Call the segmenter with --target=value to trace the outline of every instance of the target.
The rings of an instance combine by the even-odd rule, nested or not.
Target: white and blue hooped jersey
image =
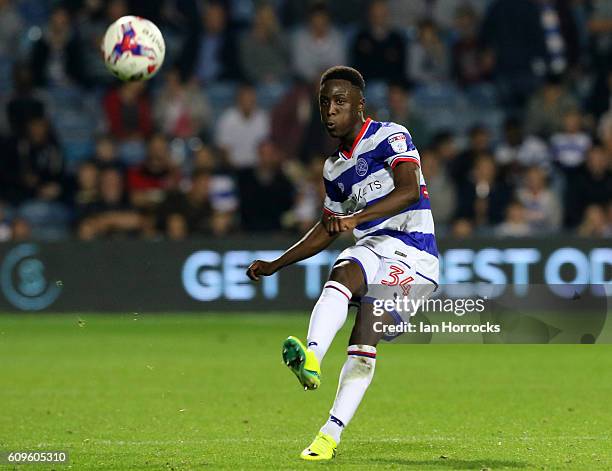
[[[392,170],[399,162],[414,162],[420,167],[420,156],[406,127],[390,122],[378,122],[367,118],[350,151],[340,150],[326,160],[323,173],[326,192],[324,212],[337,215],[351,214],[373,204],[390,193],[395,188]],[[381,256],[394,259],[405,260],[407,264],[415,264],[419,273],[431,281],[438,282],[439,274],[438,253],[434,232],[434,226],[429,197],[423,175],[420,171],[420,196],[419,201],[401,211],[397,215],[377,219],[358,225],[353,232],[357,246],[366,246]]]

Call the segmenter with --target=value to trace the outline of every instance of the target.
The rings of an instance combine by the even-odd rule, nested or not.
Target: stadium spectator
[[[480,23],[486,9],[493,0],[436,0],[434,3],[427,0],[419,0],[424,2],[429,10],[428,15],[437,23],[442,30],[452,30],[455,25],[457,11],[464,8],[471,9]]]
[[[166,237],[173,240],[179,240],[198,235],[223,235],[228,232],[232,218],[231,212],[219,211],[215,209],[211,196],[211,175],[203,170],[196,170],[192,176],[190,188],[186,193],[177,191],[171,192],[167,195],[159,210],[160,221]]]
[[[157,127],[168,136],[184,138],[205,134],[211,120],[211,110],[207,99],[195,81],[183,82],[177,69],[173,69],[165,74],[165,82],[154,102],[154,116]]]
[[[237,169],[252,167],[257,162],[257,147],[260,142],[269,135],[270,131],[269,117],[267,112],[258,107],[256,91],[253,85],[244,82],[239,88],[236,95],[236,105],[228,109],[220,116],[215,134],[216,144],[226,153],[229,164]]]
[[[32,230],[30,225],[25,219],[20,217],[17,217],[13,219],[11,226],[11,241],[16,242],[28,241],[32,239]]]
[[[477,158],[482,155],[490,152],[491,148],[491,138],[490,131],[484,125],[476,125],[469,130],[469,140],[468,147],[449,163],[449,172],[456,186],[460,187],[467,183],[471,169],[472,169]]]
[[[286,37],[280,27],[273,7],[268,4],[262,4],[257,9],[251,29],[244,34],[240,42],[240,54],[241,66],[244,71],[246,78],[252,81],[262,83],[275,83],[285,81],[289,70],[289,50]]]
[[[212,1],[206,3],[203,8],[201,20],[201,27],[194,30],[189,36],[185,42],[179,62],[179,66],[184,79],[188,79],[194,76],[200,84],[208,84],[212,82],[223,80],[236,80],[242,77],[238,55],[238,43],[236,37],[227,25],[227,13],[221,1]]]
[[[143,163],[127,170],[127,186],[130,196],[131,204],[137,208],[150,209],[162,202],[166,191],[176,189],[180,180],[180,173],[171,160],[167,140],[164,135],[158,133],[152,136],[148,143],[146,157]]]
[[[454,79],[462,86],[466,86],[476,84],[488,78],[490,66],[488,68],[486,62],[489,58],[483,52],[478,36],[478,31],[479,19],[475,9],[469,4],[462,4],[455,10],[454,27],[457,36],[452,45],[452,74]]]
[[[428,19],[419,21],[417,39],[410,44],[408,52],[407,74],[410,80],[418,84],[429,85],[429,84],[443,82],[449,79],[450,71],[450,60],[446,46],[442,40],[440,33],[436,24],[432,21]]]
[[[337,144],[325,133],[321,133],[321,124],[319,111],[318,94],[319,79],[315,79],[310,84],[299,79],[273,109],[271,119],[271,137],[277,146],[282,149],[285,156],[290,159],[296,158],[305,163],[309,162],[313,155],[326,154],[333,151]]]
[[[14,136],[18,138],[24,137],[27,132],[27,125],[30,120],[34,118],[40,118],[45,116],[45,101],[42,93],[35,89],[34,90],[31,69],[24,64],[16,63],[13,69],[13,80],[14,90],[8,101],[6,108],[6,112],[11,131]]]
[[[192,158],[188,163],[187,173],[192,174],[197,171],[205,171],[211,173],[220,167],[219,158],[211,146],[201,145],[193,152]]]
[[[311,228],[321,218],[323,203],[325,196],[325,189],[323,181],[321,177],[325,160],[324,156],[317,156],[312,158],[306,168],[304,177],[300,179],[297,188],[296,202],[293,213],[293,219],[292,224],[297,232],[303,233]]]
[[[232,213],[236,211],[238,207],[238,195],[234,179],[229,170],[219,159],[216,152],[211,148],[207,146],[202,146],[194,152],[193,160],[191,164],[191,174],[198,172],[204,172],[210,174],[210,198],[213,209],[221,213]]]
[[[540,12],[540,21],[544,36],[544,40],[547,54],[546,60],[547,70],[553,73],[558,74],[566,72],[577,63],[579,54],[580,44],[578,36],[578,28],[576,19],[575,9],[572,0],[539,0]]]
[[[411,135],[415,144],[419,148],[429,145],[431,137],[431,131],[426,121],[412,104],[411,97],[407,86],[402,82],[398,82],[389,84],[387,99],[387,106],[377,110],[377,118],[386,121],[391,121],[400,124],[407,128]]]
[[[268,140],[261,143],[258,148],[259,152],[258,164],[254,168],[244,169],[238,173],[238,183],[240,202],[240,209],[242,229],[249,232],[280,231],[283,226],[282,221],[283,215],[293,207],[294,201],[294,187],[282,170],[282,159],[279,150],[275,144]]]
[[[64,171],[65,163],[61,147],[49,121],[45,118],[40,117],[29,120],[27,128],[27,138],[21,141],[18,146],[18,153],[17,157],[20,161],[22,181],[26,194],[31,197],[40,198],[47,201],[58,200],[62,194],[62,186],[64,179]]]
[[[577,101],[567,89],[560,76],[549,76],[544,84],[530,99],[528,104],[525,118],[526,120],[525,128],[527,133],[537,135],[541,137],[546,138],[557,132],[561,131],[563,124],[563,118],[568,112],[578,109],[579,106]]]
[[[612,112],[609,112],[601,117],[597,131],[597,133],[603,147],[609,155],[612,155]]]
[[[121,141],[134,140],[142,141],[151,134],[153,127],[151,108],[151,104],[145,90],[145,83],[138,81],[124,83],[108,92],[104,99],[104,107],[109,128],[111,135],[116,139]]]
[[[0,0],[0,59],[13,60],[17,57],[18,49],[14,47],[20,41],[24,28],[24,21],[20,14],[16,2],[9,0]]]
[[[450,234],[453,238],[460,239],[465,239],[470,237],[473,235],[474,229],[473,225],[471,221],[465,218],[459,218],[454,221],[452,225]]]
[[[585,162],[586,155],[592,144],[592,140],[589,134],[583,131],[583,119],[582,115],[576,108],[567,112],[563,118],[563,130],[553,135],[550,140],[551,150],[555,163],[559,165],[563,170],[568,170],[577,168]]]
[[[550,161],[551,156],[547,145],[545,141],[536,136],[525,136],[521,124],[519,120],[511,117],[506,120],[503,127],[503,134],[501,142],[495,147],[495,159],[497,164],[500,165],[502,173],[511,181],[515,180],[522,172],[525,166],[539,165],[547,167]]]
[[[587,5],[590,7],[590,15],[587,21],[587,27],[589,35],[590,57],[592,68],[590,72],[594,82],[594,85],[590,99],[590,110],[598,117],[610,109],[610,100],[612,92],[612,70],[610,66],[610,59],[612,52],[612,4],[607,0],[594,0]]]
[[[71,197],[72,199],[71,204],[76,220],[81,220],[84,216],[87,209],[99,201],[99,175],[100,171],[97,166],[93,161],[86,161],[79,165],[77,172],[76,179]]]
[[[506,215],[504,221],[495,228],[495,234],[500,237],[522,237],[532,235],[532,231],[528,222],[524,206],[519,201],[512,201],[508,206],[506,210]]]
[[[608,237],[612,236],[612,226],[606,218],[605,210],[599,205],[594,204],[587,207],[584,213],[584,217],[577,230],[577,234],[583,237]]]
[[[437,157],[443,165],[448,166],[457,157],[458,153],[456,138],[450,131],[441,131],[432,137],[431,148]]]
[[[547,177],[544,171],[541,167],[534,166],[526,170],[524,181],[524,185],[517,190],[517,200],[523,205],[524,209],[525,217],[530,228],[530,233],[550,233],[558,230],[560,226],[562,217],[562,211],[558,197],[547,184]]]
[[[34,83],[38,86],[44,86],[67,87],[75,84],[84,85],[88,84],[87,70],[84,66],[83,60],[84,54],[82,43],[73,24],[69,11],[62,6],[57,6],[52,12],[47,26],[40,39],[33,44],[31,52],[30,65],[33,75]]]
[[[111,136],[107,135],[101,135],[96,139],[95,150],[92,161],[100,169],[104,169],[110,167],[116,168],[123,173],[125,172],[125,164],[119,160],[115,143]]]
[[[428,9],[427,0],[416,0],[408,2],[401,0],[388,0],[388,3],[390,22],[393,27],[399,29],[411,29],[417,27],[416,22],[420,19],[431,17],[431,11]]]
[[[490,226],[499,224],[502,220],[507,206],[512,196],[511,188],[502,180],[498,178],[497,169],[492,157],[486,154],[480,156],[475,162],[468,182],[458,188],[457,208],[456,217],[470,220],[476,228],[485,229]]]
[[[591,204],[606,205],[612,201],[612,183],[611,156],[600,146],[595,146],[589,151],[586,162],[582,169],[571,182],[568,182],[568,192],[565,199],[565,206],[566,210],[565,217],[566,225],[570,227],[574,227],[583,219],[585,208]]]
[[[101,171],[99,180],[100,184],[99,191],[101,196],[98,200],[83,208],[83,217],[78,226],[78,235],[80,239],[91,240],[99,237],[141,235],[144,224],[142,216],[131,207],[125,188],[124,179],[121,173],[116,168],[108,168]]]
[[[394,26],[399,29],[412,29],[416,27],[419,20],[427,18],[433,20],[444,30],[452,29],[456,11],[460,7],[468,7],[475,10],[478,17],[482,16],[484,10],[491,0],[412,0],[408,1],[404,0],[389,0],[390,17]]]
[[[369,6],[366,26],[358,32],[350,47],[352,55],[352,63],[362,74],[366,80],[402,81],[405,76],[405,64],[406,50],[405,39],[401,32],[391,28],[389,24],[389,14],[386,0],[373,0]]]
[[[322,3],[315,3],[310,9],[306,26],[296,31],[292,40],[291,53],[293,69],[299,77],[308,81],[318,79],[322,71],[332,66],[346,63],[345,41],[341,33],[332,26],[331,21],[327,7]]]
[[[454,184],[449,176],[443,163],[436,153],[429,149],[425,148],[420,152],[422,169],[427,185],[428,192],[430,196],[431,209],[436,222],[436,228],[444,229],[448,227],[455,212],[456,202],[456,189]]]
[[[315,94],[315,89],[316,85],[299,80],[293,85],[276,105],[271,112],[271,138],[277,145],[282,147],[289,158],[295,158],[300,155],[305,137],[306,129],[313,116],[318,115],[318,107],[313,98]]]
[[[546,57],[547,53],[538,2],[531,0],[493,0],[486,12],[481,27],[480,39],[487,55],[491,57],[491,71],[494,76],[501,102],[504,106],[513,111],[520,109],[533,91],[546,71]]]

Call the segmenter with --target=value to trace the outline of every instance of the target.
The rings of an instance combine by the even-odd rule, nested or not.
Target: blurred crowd
[[[320,218],[323,195],[322,164],[337,146],[325,134],[318,117],[317,91],[320,72],[335,64],[354,65],[366,78],[367,113],[375,119],[406,125],[420,151],[438,234],[461,238],[474,235],[533,236],[564,233],[590,237],[612,237],[612,2],[608,0],[332,0],[327,2],[299,0],[70,0],[64,1],[0,0],[0,240],[131,237],[180,239],[208,235],[304,231]],[[161,72],[150,82],[118,82],[105,69],[98,46],[109,23],[129,13],[149,18],[162,29],[168,50]]]

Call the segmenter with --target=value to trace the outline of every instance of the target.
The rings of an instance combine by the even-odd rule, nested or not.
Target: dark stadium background
[[[183,1],[18,1],[0,1],[0,253],[3,269],[1,309],[129,310],[176,303],[177,308],[208,310],[207,300],[216,299],[215,309],[241,307],[233,301],[267,300],[272,310],[279,293],[244,287],[232,295],[233,281],[247,283],[240,272],[259,249],[282,250],[320,218],[323,193],[322,162],[335,148],[320,126],[316,97],[319,72],[338,63],[358,67],[367,81],[367,114],[375,119],[396,121],[409,129],[421,154],[443,259],[442,280],[452,283],[482,279],[496,283],[558,282],[601,283],[609,279],[609,239],[612,234],[612,8],[607,1],[532,0],[340,1],[327,2],[231,0],[221,2]],[[149,82],[119,83],[104,67],[98,45],[109,22],[128,13],[151,18],[162,30],[167,48],[163,70]],[[317,260],[319,273],[295,277],[279,294],[309,302],[333,259],[333,250]],[[86,299],[99,281],[118,278],[126,280],[113,290],[115,298]],[[203,265],[215,268],[208,279],[197,266],[191,277],[184,270],[191,253],[208,249]],[[505,279],[486,277],[482,257],[506,270]],[[517,262],[534,268],[528,278],[511,275]],[[207,295],[194,296],[189,284],[212,286]],[[538,250],[537,260],[524,251],[513,260],[512,247]],[[546,260],[566,246],[576,250],[559,254],[551,270]],[[453,269],[458,263],[469,266],[468,272]],[[151,298],[151,285],[164,302]],[[351,242],[348,236],[335,249]]]
[[[612,138],[611,90],[612,8],[607,1],[456,0],[367,2],[361,1],[308,2],[239,0],[222,2],[176,1],[48,1],[20,0],[0,3],[0,133],[2,137],[0,241],[130,239],[159,240],[242,233],[252,237],[267,233],[299,234],[319,217],[322,188],[320,174],[323,157],[334,150],[320,126],[315,98],[319,72],[334,64],[350,64],[363,72],[367,82],[368,115],[381,120],[393,120],[408,127],[421,154],[439,236],[460,239],[483,235],[506,237],[572,235],[583,237],[609,237],[612,232],[611,180]],[[120,83],[104,69],[98,46],[107,24],[126,13],[145,16],[160,25],[168,47],[163,70],[149,83]]]

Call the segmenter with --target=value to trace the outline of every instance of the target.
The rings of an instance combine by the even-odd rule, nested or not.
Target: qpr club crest
[[[358,176],[362,177],[366,175],[368,171],[368,165],[367,161],[363,158],[359,158],[356,163],[356,172]]]

